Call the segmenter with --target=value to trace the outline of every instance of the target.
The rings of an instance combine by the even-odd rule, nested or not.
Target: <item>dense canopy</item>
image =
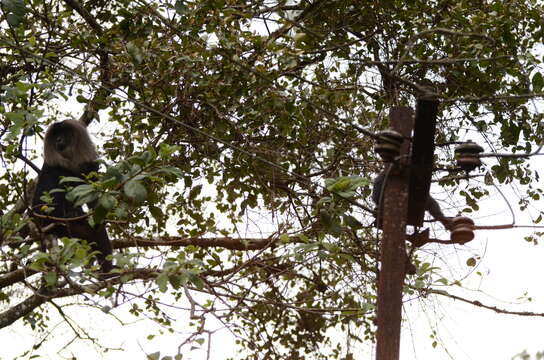
[[[268,359],[361,359],[355,349],[374,340],[379,233],[375,228],[370,183],[383,166],[373,149],[377,131],[388,127],[388,111],[395,105],[415,106],[418,97],[431,94],[440,101],[432,191],[448,214],[478,214],[480,200],[511,183],[521,190],[508,200],[513,212],[529,207],[543,192],[532,184],[538,177],[525,154],[539,150],[544,130],[535,100],[544,95],[540,48],[544,34],[541,2],[524,0],[495,1],[449,0],[417,1],[295,0],[291,1],[181,0],[147,1],[1,0],[0,65],[0,243],[0,328],[7,328],[20,320],[47,340],[55,334],[54,312],[71,333],[58,348],[78,346],[78,342],[95,342],[98,353],[108,348],[99,331],[89,334],[82,323],[77,327],[62,309],[76,307],[80,310],[158,323],[162,331],[136,335],[144,342],[159,333],[180,332],[180,354],[192,347],[206,347],[218,325],[228,328],[237,341],[241,358]],[[85,203],[96,199],[100,205],[88,220],[107,223],[119,276],[106,280],[95,277],[88,245],[73,239],[62,239],[59,247],[43,254],[27,215],[30,186],[41,165],[42,138],[49,123],[72,117],[87,122],[103,159],[99,179],[75,188],[71,196]],[[406,280],[405,293],[415,297],[446,293],[455,280],[439,270],[446,262],[434,261],[433,254],[414,247],[409,254],[418,272]],[[487,153],[518,154],[485,158],[484,164],[470,179],[455,166],[454,144],[470,139],[480,143]],[[429,222],[435,239],[449,236],[437,222]],[[532,209],[535,223],[541,221],[540,210]],[[515,225],[509,217],[497,223]],[[189,321],[175,321],[182,312]]]

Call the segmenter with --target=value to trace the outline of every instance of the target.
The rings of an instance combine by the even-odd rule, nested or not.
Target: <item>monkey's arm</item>
[[[385,176],[385,174],[386,173],[382,172],[374,179],[373,183],[372,194],[371,194],[373,202],[375,203],[378,208],[382,196],[381,195],[383,191]]]
[[[451,219],[450,217],[446,217],[442,212],[440,207],[436,200],[430,195],[429,195],[426,202],[425,206],[425,210],[428,211],[431,216],[435,219],[441,222],[445,228],[449,230],[451,227]]]

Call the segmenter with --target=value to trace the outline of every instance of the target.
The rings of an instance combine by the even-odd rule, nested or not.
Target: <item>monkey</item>
[[[92,250],[98,252],[96,257],[102,273],[106,273],[112,270],[112,262],[105,257],[112,254],[112,247],[104,224],[90,225],[81,206],[74,206],[66,197],[66,191],[57,190],[80,185],[73,182],[60,182],[63,177],[83,177],[92,172],[98,171],[98,153],[84,123],[77,120],[65,120],[60,122],[53,123],[46,131],[44,139],[43,163],[32,199],[32,210],[31,214],[40,228],[49,227],[44,234],[51,234],[57,237],[73,237],[86,240],[91,246]],[[49,193],[52,198],[52,204],[47,204],[41,199],[44,193]],[[44,211],[45,204],[49,208],[53,207],[52,211]],[[90,203],[89,208],[95,207],[96,203]],[[45,251],[44,244],[42,240],[42,250]],[[63,221],[59,219],[67,219]]]
[[[436,220],[440,221],[447,230],[451,230],[452,223],[451,218],[444,215],[437,201],[429,194],[425,202],[425,210]],[[382,200],[382,193],[384,186],[384,182],[386,177],[386,173],[382,172],[374,179],[373,184],[372,195],[372,199],[378,208],[380,203]]]

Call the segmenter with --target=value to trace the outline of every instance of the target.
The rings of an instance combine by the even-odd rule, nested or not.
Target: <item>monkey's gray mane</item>
[[[51,133],[55,124],[51,125],[46,132],[44,142],[44,163],[50,166],[59,166],[70,170],[76,173],[81,172],[83,164],[94,162],[98,159],[98,154],[95,145],[92,141],[87,130],[86,126],[83,122],[75,120],[65,120],[61,123],[70,128],[72,132],[69,146],[61,152],[56,149]]]

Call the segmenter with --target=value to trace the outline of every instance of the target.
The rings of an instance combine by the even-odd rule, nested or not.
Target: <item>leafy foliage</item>
[[[164,309],[172,299],[188,304],[194,334],[183,344],[201,347],[207,319],[215,317],[230,328],[246,358],[289,359],[351,358],[352,345],[373,341],[378,250],[370,199],[370,179],[382,166],[372,151],[373,139],[359,129],[385,129],[388,110],[395,105],[414,105],[414,98],[430,92],[441,98],[437,143],[448,144],[473,138],[495,152],[530,153],[542,143],[541,117],[532,110],[531,98],[543,96],[542,62],[534,48],[543,42],[542,7],[538,1],[389,1],[361,2],[352,0],[271,2],[226,0],[214,1],[113,1],[3,0],[0,39],[0,139],[2,166],[0,173],[0,209],[10,209],[1,219],[0,290],[2,328],[26,315],[14,310],[19,301],[30,306],[25,318],[32,327],[48,332],[47,306],[33,297],[43,280],[52,299],[94,293],[104,305],[123,308],[117,298],[139,293],[129,312],[135,317],[146,315],[171,332],[187,326],[172,321]],[[38,145],[49,122],[77,116],[89,123],[100,147],[105,171],[70,190],[66,196],[78,204],[97,203],[88,219],[92,223],[107,223],[113,241],[117,278],[107,282],[93,276],[88,245],[66,238],[55,252],[38,252],[37,237],[24,214],[27,185],[35,175],[28,164],[42,156]],[[524,157],[505,157],[486,163],[483,182],[469,182],[442,172],[440,186],[453,196],[452,211],[476,212],[492,186],[517,182],[527,187],[527,196],[518,201],[522,209],[542,194],[531,182],[539,177]],[[454,284],[416,251],[412,255],[418,273],[407,281],[407,293],[425,294],[434,284]],[[436,153],[436,167],[455,173],[452,150],[445,145]],[[467,267],[476,266],[476,259],[470,258]],[[141,288],[135,285],[139,280],[149,285]]]

